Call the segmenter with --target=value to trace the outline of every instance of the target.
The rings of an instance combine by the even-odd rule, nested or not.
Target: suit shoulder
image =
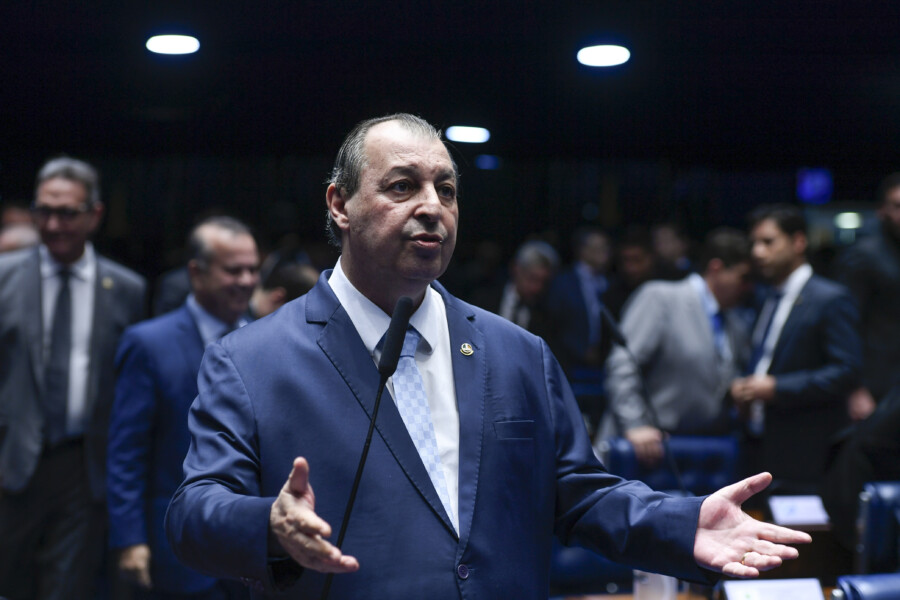
[[[3,253],[0,253],[0,274],[10,272],[17,269],[33,256],[34,248],[26,248]]]
[[[103,256],[98,256],[98,264],[103,269],[111,276],[117,279],[123,284],[138,289],[142,290],[146,288],[146,282],[145,278],[136,272],[129,268]]]
[[[175,310],[153,318],[144,320],[129,326],[124,335],[143,339],[163,337],[169,339],[172,332],[180,328],[186,317],[192,325],[193,323],[189,315],[185,316],[182,312],[186,309],[182,306],[181,308]]]
[[[842,297],[851,298],[849,289],[844,285],[822,276],[814,274],[807,283],[806,290],[824,301],[830,301]]]
[[[444,299],[448,310],[457,310],[469,315],[473,318],[475,323],[487,334],[494,336],[500,335],[517,337],[523,341],[538,342],[540,338],[506,319],[490,311],[486,310],[454,297]]]

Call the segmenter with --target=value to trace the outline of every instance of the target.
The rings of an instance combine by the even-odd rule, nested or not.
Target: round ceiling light
[[[584,65],[594,67],[610,67],[623,64],[630,59],[630,52],[626,47],[615,45],[597,45],[583,48],[577,52],[577,60]]]
[[[486,128],[467,126],[452,126],[447,128],[446,132],[446,136],[449,141],[471,143],[482,143],[487,142],[490,138],[490,132]]]
[[[148,39],[146,43],[146,48],[152,52],[160,54],[174,55],[191,54],[197,52],[200,46],[199,40],[195,37],[184,35],[157,35]]]

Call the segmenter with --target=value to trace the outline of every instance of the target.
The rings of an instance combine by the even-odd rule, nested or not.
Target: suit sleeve
[[[607,375],[605,383],[611,412],[621,434],[632,428],[651,424],[646,408],[650,398],[644,399],[641,384],[641,370],[644,365],[649,364],[658,350],[666,316],[663,299],[651,288],[645,287],[637,292],[632,301],[626,306],[622,323],[622,329],[637,362],[622,348],[616,347],[607,361]]]
[[[148,542],[146,506],[148,499],[148,484],[153,430],[156,412],[156,389],[152,354],[133,329],[123,335],[116,357],[117,378],[115,392],[115,399],[111,416],[107,457],[107,495],[110,529],[110,543],[115,549]]]
[[[570,389],[560,368],[545,344],[543,364],[548,407],[556,436],[557,490],[555,533],[565,545],[578,544],[598,552],[612,560],[650,571],[664,572],[683,579],[707,583],[715,580],[716,574],[697,565],[693,550],[701,503],[705,498],[677,498],[652,490],[642,483],[624,480],[607,472],[593,454],[582,419]]]
[[[199,394],[192,405],[189,415],[189,427],[193,438],[184,463],[185,479],[173,497],[166,516],[167,536],[178,559],[194,569],[216,577],[242,577],[274,586],[267,554],[267,541],[270,511],[275,497],[260,497],[260,462],[258,438],[253,409],[240,375],[221,343],[216,343],[208,348],[201,365],[198,382]]]
[[[820,344],[825,355],[825,362],[818,367],[776,375],[776,402],[796,407],[828,401],[842,402],[860,381],[862,360],[862,346],[858,331],[859,321],[858,311],[848,293],[842,293],[835,296],[823,308],[819,323],[821,332],[816,342]]]

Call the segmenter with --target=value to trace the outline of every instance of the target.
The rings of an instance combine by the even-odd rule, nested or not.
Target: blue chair
[[[551,560],[550,584],[551,594],[564,596],[609,593],[630,593],[633,585],[633,568],[609,560],[598,554],[580,547],[566,547],[554,539]]]
[[[900,554],[897,549],[900,544],[900,481],[870,482],[865,484],[860,495],[860,505],[857,522],[859,534],[856,557],[856,572],[864,574],[869,573],[885,573],[900,570]],[[900,598],[899,586],[897,598]]]
[[[836,587],[832,593],[832,600],[900,600],[900,573],[886,573],[884,574],[852,575],[838,577]]]
[[[739,467],[739,445],[737,439],[731,436],[672,436],[668,441],[668,447],[674,458],[686,490],[695,495],[709,494],[736,481]],[[664,460],[652,468],[648,468],[638,462],[630,443],[625,438],[614,438],[601,443],[601,454],[608,470],[624,478],[640,480],[653,489],[665,491],[679,489],[677,478],[670,468],[668,460]]]

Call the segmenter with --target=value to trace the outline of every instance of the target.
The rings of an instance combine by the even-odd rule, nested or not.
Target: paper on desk
[[[829,523],[829,518],[820,497],[816,495],[797,495],[793,496],[771,496],[768,501],[774,522],[779,525],[786,526],[811,525],[825,525]]]
[[[771,600],[777,598],[789,598],[793,600],[824,600],[823,592],[818,580],[814,578],[804,579],[764,580],[730,581],[723,582],[726,600]]]

